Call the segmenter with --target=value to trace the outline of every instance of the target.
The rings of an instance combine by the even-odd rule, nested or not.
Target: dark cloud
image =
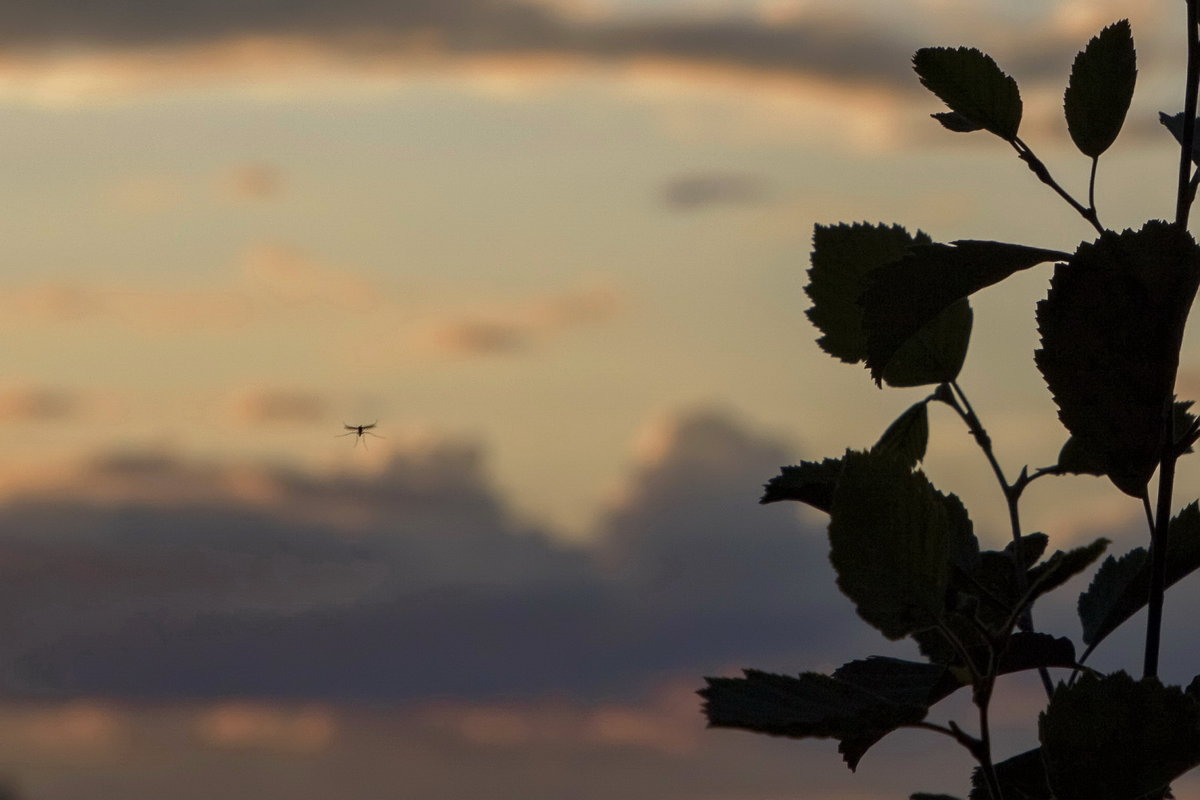
[[[674,178],[666,182],[661,190],[661,198],[670,207],[681,210],[690,210],[713,205],[736,205],[755,204],[767,199],[766,184],[756,176],[743,174],[721,173],[698,173]]]
[[[721,414],[687,416],[667,433],[657,458],[640,466],[624,501],[606,517],[595,549],[567,548],[514,519],[487,481],[478,447],[447,444],[397,456],[379,475],[318,477],[264,469],[255,474],[161,458],[121,458],[94,465],[81,479],[103,494],[73,500],[70,486],[8,502],[0,511],[0,686],[9,695],[98,695],[136,698],[245,697],[404,700],[435,696],[518,697],[561,691],[577,696],[634,696],[666,673],[710,673],[738,663],[800,668],[800,646],[809,665],[860,627],[833,589],[819,525],[799,525],[791,509],[757,507],[758,484],[787,458],[777,444],[746,432]]]

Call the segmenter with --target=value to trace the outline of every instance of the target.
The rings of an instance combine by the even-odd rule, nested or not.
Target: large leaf
[[[1103,554],[1110,542],[1106,539],[1101,538],[1088,545],[1065,552],[1057,551],[1043,563],[1035,566],[1029,571],[1027,600],[1030,602],[1056,588],[1084,570]]]
[[[1131,800],[1165,789],[1171,781],[1200,763],[1200,704],[1178,687],[1166,687],[1152,677],[1136,681],[1122,671],[1099,678],[1087,673],[1072,686],[1060,685],[1039,719],[1042,754],[1051,787],[1057,800]]]
[[[1109,148],[1121,130],[1133,95],[1137,74],[1135,49],[1128,20],[1122,20],[1107,27],[1078,54],[1073,64],[1069,81],[1064,97],[1064,111],[1071,138],[1082,153],[1095,159]]]
[[[946,590],[953,564],[978,549],[969,518],[958,497],[938,493],[921,472],[914,472],[889,456],[851,451],[846,454],[843,471],[835,491],[829,529],[832,564],[837,572],[839,588],[854,602],[860,616],[892,640],[935,625],[944,613]]]
[[[825,459],[820,462],[802,462],[798,465],[781,467],[781,475],[772,478],[764,487],[764,493],[759,502],[765,504],[786,500],[792,500],[805,503],[828,514],[832,506],[834,490],[842,470],[842,459]]]
[[[929,430],[927,402],[923,400],[913,405],[892,423],[873,447],[872,452],[890,455],[909,467],[913,467],[924,458],[928,444]]]
[[[913,64],[922,84],[928,88],[965,121],[951,130],[961,130],[970,125],[975,125],[1008,140],[1016,139],[1022,115],[1022,103],[1016,82],[1000,70],[992,58],[975,49],[960,48],[922,48],[914,55]]]
[[[1079,596],[1078,611],[1083,630],[1082,638],[1090,650],[1148,602],[1150,571],[1147,551],[1139,546],[1117,559],[1111,556],[1104,561],[1087,590]],[[1166,587],[1170,586],[1200,568],[1200,506],[1194,501],[1171,520],[1168,537]]]
[[[904,256],[911,244],[930,244],[930,238],[921,232],[911,236],[903,227],[858,223],[851,225],[815,226],[807,293],[813,304],[806,314],[823,335],[817,340],[822,349],[846,363],[865,362],[867,354],[863,315],[859,300],[873,271]],[[971,325],[970,308],[961,305],[947,311],[920,331],[882,377],[892,386],[913,386],[944,382],[957,376],[967,349]]]
[[[1048,297],[1038,304],[1037,315],[1042,345],[1034,357],[1058,406],[1060,419],[1082,448],[1095,457],[1118,489],[1141,498],[1162,451],[1163,414],[1172,397],[1184,324],[1200,278],[1200,250],[1187,232],[1163,221],[1151,221],[1138,231],[1107,232],[1093,243],[1082,243],[1068,262],[1056,266]]]
[[[923,327],[953,304],[1020,271],[1041,263],[1069,259],[1070,253],[989,241],[960,240],[949,244],[914,245],[901,258],[870,273],[867,288],[860,299],[867,338],[866,363],[878,381],[900,348]]]
[[[892,730],[900,726],[921,721],[929,709],[925,702],[897,703],[878,693],[838,678],[811,672],[796,677],[772,674],[755,670],[744,670],[744,678],[706,678],[708,686],[698,692],[705,700],[703,709],[711,726],[738,728],[766,734],[799,738],[815,737],[845,739],[883,729]],[[927,675],[917,675],[916,680],[927,681]]]

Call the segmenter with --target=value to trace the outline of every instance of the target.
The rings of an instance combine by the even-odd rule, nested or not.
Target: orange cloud
[[[240,391],[231,399],[230,410],[235,420],[243,423],[256,425],[266,423],[312,423],[328,419],[328,410],[321,396],[302,390],[255,387]]]
[[[247,163],[232,168],[225,175],[222,183],[228,195],[238,200],[268,200],[277,197],[281,191],[283,182],[281,173],[275,166],[259,163]]]
[[[238,702],[221,704],[199,713],[195,723],[196,733],[204,743],[216,747],[236,749],[262,750],[289,753],[314,754],[327,749],[334,740],[339,729],[332,711],[315,707],[292,709],[256,703]]]

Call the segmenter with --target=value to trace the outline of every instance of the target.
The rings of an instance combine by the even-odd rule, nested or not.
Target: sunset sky
[[[950,134],[927,116],[944,108],[917,83],[908,59],[922,45],[976,45],[1019,81],[1026,110],[1021,134],[1071,192],[1086,194],[1088,162],[1072,148],[1060,115],[1072,57],[1106,24],[1130,17],[1139,57],[1138,87],[1124,132],[1101,162],[1097,202],[1103,224],[1117,230],[1173,214],[1176,150],[1156,115],[1182,109],[1182,3],[1039,0],[53,0],[0,7],[0,383],[0,772],[29,800],[255,799],[748,800],[899,797],[918,790],[965,794],[969,761],[925,733],[891,736],[851,775],[829,742],[782,741],[705,728],[695,694],[702,677],[752,666],[786,672],[826,670],[870,653],[907,654],[862,624],[834,586],[820,517],[791,508],[757,506],[760,486],[783,465],[867,446],[925,390],[877,390],[864,369],[835,362],[816,347],[804,290],[814,223],[895,222],[939,239],[995,239],[1071,251],[1093,233],[994,136]],[[1047,291],[1047,265],[977,296],[973,345],[961,380],[1010,471],[1053,464],[1065,436],[1033,363],[1035,302]],[[1142,542],[1141,508],[1100,479],[1041,481],[1027,494],[1026,524],[1062,548],[1105,534],[1118,554]],[[946,408],[937,408],[927,469],[936,486],[963,494],[983,544],[999,548],[1008,536],[1001,498],[974,443]],[[1185,619],[1200,590],[1185,583],[1169,596],[1164,678],[1185,684],[1200,668],[1200,643]],[[1038,699],[1033,682],[1011,679],[997,722],[1009,753],[1029,745]],[[1078,639],[1077,578],[1041,616],[1047,629]],[[1096,654],[1097,666],[1136,668],[1140,617]],[[1192,329],[1179,394],[1200,400],[1200,345]],[[1184,460],[1177,495],[1194,498],[1200,469]],[[337,437],[345,424],[375,423],[379,438]]]

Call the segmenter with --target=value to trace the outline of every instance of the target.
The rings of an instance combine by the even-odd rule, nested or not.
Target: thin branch
[[[1099,222],[1094,208],[1086,208],[1058,184],[1050,174],[1047,167],[1019,137],[1014,137],[1010,142],[1020,157],[1040,181],[1047,185],[1053,190],[1102,235],[1106,231]]]
[[[1088,197],[1089,207],[1096,225],[1100,226],[1095,200],[1095,191],[1099,156],[1092,157],[1089,179]]]
[[[1187,64],[1185,90],[1185,102],[1179,168],[1177,196],[1176,225],[1186,229],[1194,194],[1192,172],[1193,147],[1196,131],[1197,91],[1200,86],[1200,33],[1198,33],[1198,7],[1197,0],[1187,0]]]

